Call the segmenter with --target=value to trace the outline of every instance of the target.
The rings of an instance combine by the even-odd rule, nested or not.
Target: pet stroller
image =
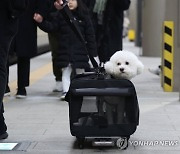
[[[76,137],[78,142],[79,148],[83,148],[85,139],[88,137],[98,138],[102,138],[121,137],[120,142],[117,142],[119,148],[124,149],[128,148],[128,141],[130,137],[136,130],[137,126],[139,123],[139,108],[135,89],[133,84],[131,81],[124,79],[106,79],[103,69],[98,67],[98,65],[95,60],[87,50],[90,59],[94,67],[94,72],[86,73],[75,76],[71,81],[70,87],[65,99],[69,104],[69,111],[70,129],[72,136]],[[114,108],[112,117],[113,123],[109,124],[108,122],[106,106],[105,97],[107,97],[111,100],[123,100],[124,104],[122,118],[121,116],[122,121],[119,123],[117,123],[118,119],[117,114],[118,113],[116,107]],[[74,31],[82,42],[86,49],[86,43],[79,29],[78,25],[74,22],[70,11],[66,5],[62,12],[65,18]]]
[[[70,88],[66,96],[66,99],[69,103],[69,111],[70,129],[72,136],[76,136],[78,142],[79,148],[83,148],[85,139],[87,137],[93,137],[95,138],[100,137],[107,138],[116,137],[120,137],[124,140],[118,148],[125,149],[128,147],[128,141],[130,137],[136,130],[137,126],[139,122],[139,108],[136,93],[134,86],[131,81],[124,79],[119,80],[115,79],[104,79],[103,76],[105,75],[97,75],[97,73],[93,73],[91,74],[85,74],[77,75],[71,82]],[[123,122],[116,124],[117,118],[117,112],[113,110],[113,117],[114,123],[108,124],[106,109],[103,109],[103,114],[100,114],[100,107],[103,107],[103,105],[99,106],[102,102],[104,96],[106,97],[108,96],[114,100],[114,97],[118,98],[122,98],[125,100],[125,104],[123,114]]]

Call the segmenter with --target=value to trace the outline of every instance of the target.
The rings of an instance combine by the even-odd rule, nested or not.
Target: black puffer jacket
[[[60,11],[57,12],[52,14],[51,21],[47,20],[44,20],[39,26],[43,31],[48,32],[55,32],[57,33],[58,45],[57,54],[57,58],[55,59],[55,63],[59,68],[67,67],[70,62],[76,68],[89,68],[89,62],[88,64],[89,59],[86,51],[82,43],[76,35],[68,24],[64,19]],[[87,43],[87,48],[89,51],[93,56],[97,56],[96,49],[95,35],[94,32],[91,20],[89,14],[85,15],[84,16],[83,18],[79,18],[77,14],[77,12],[73,11],[74,20],[78,23],[81,32]]]

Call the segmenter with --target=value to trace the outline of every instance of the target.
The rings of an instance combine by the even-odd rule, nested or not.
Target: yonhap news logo
[[[138,146],[166,146],[164,147],[176,146],[180,143],[179,142],[178,140],[150,140],[152,141],[148,140],[124,140],[123,138],[119,138],[116,143],[116,146],[121,149],[125,147],[123,146],[127,147],[128,145],[131,146],[137,147]]]
[[[129,140],[129,145],[136,146],[167,146],[165,147],[170,146],[176,146],[180,143],[179,142],[178,140],[160,140],[148,141],[144,140],[134,141]]]

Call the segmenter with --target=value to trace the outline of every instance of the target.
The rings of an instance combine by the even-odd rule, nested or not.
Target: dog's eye
[[[122,64],[118,62],[117,65],[121,65]]]
[[[129,65],[129,62],[125,62],[126,65]]]

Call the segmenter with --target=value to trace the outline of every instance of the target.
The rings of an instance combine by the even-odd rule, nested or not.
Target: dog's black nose
[[[120,68],[120,71],[123,72],[124,72],[124,68]]]

